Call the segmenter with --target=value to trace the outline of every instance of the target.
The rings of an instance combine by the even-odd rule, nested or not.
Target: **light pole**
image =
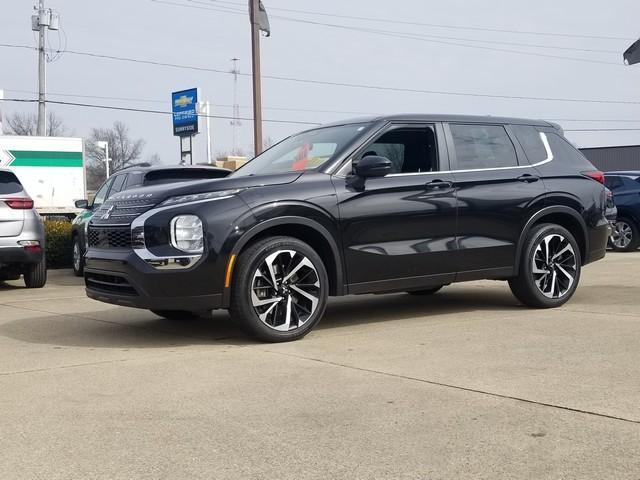
[[[206,126],[207,142],[206,147],[207,159],[207,163],[212,164],[212,151],[211,128],[211,110],[210,103],[208,100],[203,102],[198,102],[199,115],[205,115],[206,121]]]
[[[105,152],[106,177],[108,179],[110,175],[109,158],[109,146],[107,141],[97,141],[96,144],[99,148],[102,148]]]

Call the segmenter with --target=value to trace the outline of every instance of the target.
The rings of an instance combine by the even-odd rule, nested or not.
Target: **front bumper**
[[[100,249],[90,248],[85,257],[85,282],[87,296],[96,300],[117,305],[137,308],[159,310],[183,310],[196,311],[216,309],[222,307],[222,292],[211,292],[211,280],[207,281],[209,268],[205,262],[185,270],[158,270],[143,260],[131,250]]]

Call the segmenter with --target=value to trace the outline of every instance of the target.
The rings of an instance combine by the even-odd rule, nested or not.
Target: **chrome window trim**
[[[422,175],[452,174],[459,173],[480,172],[489,171],[514,170],[540,166],[551,162],[555,158],[549,144],[546,134],[542,132],[538,132],[542,141],[546,151],[547,155],[546,159],[536,163],[527,165],[522,165],[503,167],[494,167],[473,169],[455,170],[442,170],[427,172],[415,172],[403,173],[389,174],[382,178],[398,177]]]

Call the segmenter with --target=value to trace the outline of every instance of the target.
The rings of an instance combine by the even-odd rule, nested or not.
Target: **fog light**
[[[178,249],[188,253],[202,253],[204,243],[202,222],[196,215],[181,215],[173,218],[170,225],[171,233],[171,245]]]

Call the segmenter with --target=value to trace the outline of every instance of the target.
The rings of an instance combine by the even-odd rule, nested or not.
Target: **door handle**
[[[539,176],[528,174],[524,174],[519,177],[517,177],[517,180],[521,182],[530,183],[536,182],[541,179],[540,178]]]
[[[452,188],[453,185],[452,182],[439,180],[432,180],[434,181],[428,182],[425,186],[425,188],[429,190],[444,190]]]

